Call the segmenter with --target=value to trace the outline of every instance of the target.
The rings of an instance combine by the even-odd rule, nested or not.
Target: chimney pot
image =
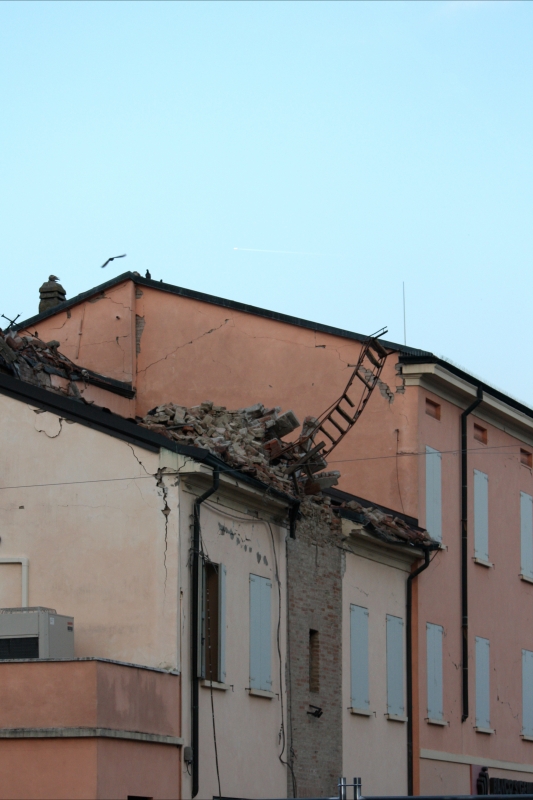
[[[66,300],[66,292],[59,282],[58,284],[59,279],[54,275],[50,275],[48,281],[41,286],[39,292],[40,299],[39,308],[39,313],[42,313],[60,304]]]

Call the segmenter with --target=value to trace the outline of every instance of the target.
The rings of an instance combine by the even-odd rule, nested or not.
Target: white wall
[[[279,692],[283,692],[283,722],[286,727],[285,664],[286,642],[286,586],[285,529],[250,517],[223,505],[224,497],[220,491],[201,506],[201,522],[203,546],[212,562],[226,565],[226,683],[229,687],[228,691],[213,690],[213,710],[210,690],[200,686],[200,770],[199,797],[206,798],[219,794],[215,763],[213,713],[215,718],[221,793],[226,796],[258,798],[263,797],[286,797],[286,767],[281,764],[278,757],[282,749],[278,738],[282,722],[282,704]],[[271,654],[274,699],[251,696],[247,690],[249,686],[249,574],[258,575],[272,580]],[[182,635],[183,646],[183,733],[186,745],[190,736],[190,618],[189,585],[190,571],[187,566],[191,533],[182,528],[181,571],[184,603]],[[184,523],[188,512],[190,520],[195,497],[185,489],[181,496]],[[183,797],[190,796],[190,777],[183,773]],[[281,591],[281,609],[279,604],[274,552],[275,547]],[[278,653],[278,623],[280,652]]]
[[[0,442],[2,457],[0,464],[0,557],[29,557],[29,605],[54,607],[59,613],[75,616],[75,656],[95,656],[172,669],[177,667],[178,502],[177,489],[169,485],[167,501],[171,511],[167,519],[162,512],[165,500],[154,476],[158,468],[159,454],[139,448],[80,424],[71,423],[50,412],[38,413],[26,404],[0,394]],[[0,564],[0,608],[21,605],[20,566]]]
[[[350,783],[353,777],[361,777],[363,795],[404,795],[407,791],[407,723],[387,720],[386,629],[386,615],[390,614],[405,619],[405,608],[407,568],[400,560],[396,567],[351,553],[346,553],[343,587],[343,773]],[[369,611],[369,684],[371,717],[351,714],[350,657],[350,604],[366,607]],[[367,548],[378,559],[380,544]],[[405,693],[405,651],[404,647],[404,697]]]

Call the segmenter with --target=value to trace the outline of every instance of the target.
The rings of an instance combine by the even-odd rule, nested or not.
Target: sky
[[[129,269],[188,288],[366,334],[388,326],[388,340],[404,342],[403,287],[405,283],[406,344],[435,352],[523,402],[533,406],[533,375],[530,354],[533,286],[533,3],[516,0],[440,0],[420,2],[185,2],[4,2],[0,3],[0,241],[2,272],[0,314],[25,318],[37,313],[39,287],[51,273],[59,276],[69,298]],[[100,268],[108,257],[124,253],[127,257]]]

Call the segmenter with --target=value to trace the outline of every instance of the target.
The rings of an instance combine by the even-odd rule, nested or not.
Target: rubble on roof
[[[238,410],[230,410],[209,401],[193,407],[169,403],[156,407],[143,417],[137,419],[137,424],[181,444],[206,449],[240,471],[256,478],[263,483],[302,500],[300,508],[304,517],[320,517],[325,524],[335,525],[335,510],[354,521],[355,525],[385,542],[424,546],[433,543],[427,532],[409,525],[403,520],[374,507],[365,508],[354,500],[332,507],[330,497],[322,492],[338,483],[339,471],[323,471],[310,475],[297,469],[299,450],[286,450],[287,441],[281,441],[301,426],[293,411],[282,412],[280,407],[266,407],[260,403]],[[81,400],[76,382],[85,380],[90,374],[59,352],[59,341],[44,342],[36,336],[0,331],[0,370],[23,381],[55,393]],[[315,424],[312,417],[304,419],[303,431]],[[326,462],[317,454],[315,467],[326,468]]]
[[[286,469],[297,463],[298,452],[283,453],[281,438],[289,435],[301,426],[292,410],[282,413],[280,407],[266,407],[260,403],[238,410],[231,410],[208,401],[189,408],[172,403],[161,405],[153,409],[143,418],[138,418],[138,424],[182,444],[206,449],[236,468],[287,493],[320,496],[320,501],[328,505],[329,499],[322,495],[322,490],[336,484],[340,475],[337,471],[322,472],[302,479],[296,470],[293,478]]]
[[[364,507],[356,501],[343,502],[339,508],[341,516],[345,516],[354,521],[356,530],[363,530],[369,533],[385,542],[397,544],[406,544],[426,547],[434,543],[427,531],[409,524],[402,519],[392,514],[388,514],[384,511],[375,507]],[[349,514],[341,513],[345,508]]]
[[[4,333],[0,329],[0,370],[16,377],[25,382],[53,392],[79,399],[80,393],[75,381],[83,381],[89,373],[72,362],[58,350],[60,343],[56,340],[45,342],[35,336],[27,334],[22,336],[8,330]]]

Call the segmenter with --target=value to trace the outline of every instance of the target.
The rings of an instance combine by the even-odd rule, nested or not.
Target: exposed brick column
[[[340,526],[338,520],[331,521],[327,508],[323,513],[305,506],[303,519],[298,523],[295,539],[288,539],[288,627],[289,637],[287,683],[289,690],[289,713],[288,728],[289,754],[297,784],[298,797],[332,796],[338,793],[337,784],[342,768],[342,635],[342,551],[340,547]],[[316,672],[316,661],[310,661],[310,630],[317,632],[312,637],[311,650],[318,654],[318,676]],[[310,704],[323,710],[319,719],[306,713],[313,710]],[[292,775],[288,772],[288,796],[293,797]]]

